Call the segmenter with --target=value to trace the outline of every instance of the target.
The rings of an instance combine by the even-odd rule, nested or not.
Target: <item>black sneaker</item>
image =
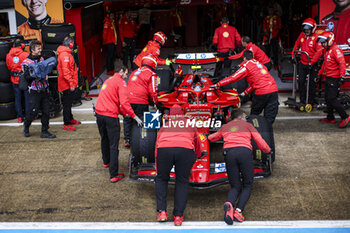
[[[23,132],[24,136],[26,137],[30,137],[29,130],[29,128],[28,127],[24,127]]]
[[[56,135],[51,133],[47,131],[43,131],[45,132],[42,132],[40,137],[43,138],[56,138]]]

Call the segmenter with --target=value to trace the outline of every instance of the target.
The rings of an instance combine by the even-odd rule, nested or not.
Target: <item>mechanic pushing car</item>
[[[124,173],[118,173],[118,164],[119,150],[118,150],[120,135],[120,127],[118,115],[121,114],[125,115],[127,114],[136,120],[139,126],[142,126],[142,121],[135,114],[128,101],[128,95],[125,81],[124,80],[127,76],[128,72],[128,68],[124,67],[119,68],[115,74],[104,82],[98,97],[94,110],[96,114],[96,119],[101,139],[101,148],[103,163],[103,167],[109,168],[110,176],[110,180],[113,184],[124,178]]]
[[[328,31],[324,31],[318,38],[318,40],[326,50],[324,61],[320,70],[318,74],[320,76],[325,74],[326,78],[325,91],[325,98],[327,106],[327,117],[320,120],[321,122],[326,123],[336,123],[334,115],[334,110],[336,110],[341,117],[341,121],[338,128],[344,128],[348,125],[350,120],[350,116],[346,113],[342,105],[339,101],[337,97],[339,88],[344,78],[346,70],[346,65],[344,56],[343,51],[339,48],[335,42],[335,38],[333,33]]]
[[[317,42],[318,35],[315,31],[316,27],[316,22],[313,18],[309,18],[304,20],[302,24],[302,28],[303,30],[300,34],[293,48],[292,55],[293,62],[297,63],[294,52],[298,50],[305,52],[310,56],[308,57],[305,53],[301,53],[301,59],[298,65],[298,77],[299,77],[298,81],[300,100],[301,104],[313,104],[316,92],[317,81],[316,81],[318,69],[317,62],[320,57],[322,53],[323,48],[319,42]],[[310,72],[309,89],[309,94],[308,103],[306,103],[307,87],[307,76]],[[309,59],[311,64],[309,66]]]
[[[222,80],[216,84],[211,87],[218,88],[225,85],[238,81],[245,77],[247,81],[250,86],[243,92],[238,95],[242,97],[250,93],[254,90],[255,92],[253,95],[252,102],[251,115],[258,115],[264,110],[264,116],[271,125],[273,124],[277,115],[279,102],[278,101],[278,89],[274,79],[269,73],[266,67],[253,58],[253,53],[248,50],[243,53],[243,63],[240,64],[241,68],[232,75]]]
[[[265,153],[270,153],[271,149],[259,133],[252,124],[246,122],[246,114],[240,109],[233,109],[231,115],[233,120],[222,126],[217,133],[209,135],[208,139],[211,141],[217,141],[223,137],[224,143],[224,153],[226,166],[229,182],[231,186],[227,196],[227,202],[224,203],[224,212],[225,210],[224,220],[228,225],[232,225],[234,221],[243,222],[245,219],[242,213],[250,197],[253,185],[254,177],[254,165],[253,161],[251,139],[254,139],[259,149]],[[238,198],[239,196],[239,199],[235,210],[233,212],[233,206]]]
[[[256,60],[260,63],[267,67],[269,71],[272,67],[272,64],[270,58],[266,55],[264,51],[259,48],[259,47],[252,43],[250,37],[246,36],[245,35],[242,39],[242,45],[244,48],[244,50],[238,54],[233,55],[228,58],[231,60],[238,59],[243,57],[243,55],[244,51],[249,50],[253,52],[253,55]]]
[[[216,29],[214,35],[212,44],[217,45],[217,50],[219,54],[219,56],[222,56],[227,57],[232,55],[235,48],[241,46],[241,37],[236,28],[232,26],[229,25],[229,21],[227,17],[223,17],[221,20],[221,26]],[[231,62],[229,59],[224,61],[224,68],[227,68],[231,66]]]
[[[160,65],[170,65],[170,60],[166,59],[163,59],[159,57],[160,55],[160,50],[161,46],[163,46],[167,39],[166,35],[163,32],[159,31],[160,32],[156,32],[153,36],[153,39],[148,42],[148,43],[137,57],[135,58],[134,63],[139,67],[141,67],[142,63],[142,58],[150,54],[157,58],[157,64]]]
[[[150,54],[142,58],[141,67],[137,69],[130,75],[127,87],[129,93],[128,98],[131,105],[136,115],[142,119],[144,112],[149,110],[149,98],[153,104],[157,104],[157,80],[158,76],[155,72],[157,65],[157,58]],[[131,128],[132,120],[130,117],[124,117],[124,131],[125,147],[130,147]]]
[[[172,122],[179,122],[175,127],[173,124],[169,127],[162,127],[158,133],[156,143],[156,165],[157,175],[155,179],[156,197],[158,217],[157,222],[163,222],[167,221],[167,203],[166,201],[168,184],[171,170],[175,165],[175,176],[176,174],[175,187],[174,208],[173,213],[175,226],[181,226],[183,221],[183,216],[186,206],[188,196],[189,184],[189,178],[193,164],[196,160],[196,157],[200,157],[201,153],[200,145],[201,143],[199,135],[196,127],[180,127],[180,122],[183,121],[183,124],[188,119],[184,117],[184,112],[180,105],[175,104],[170,109],[170,117]]]

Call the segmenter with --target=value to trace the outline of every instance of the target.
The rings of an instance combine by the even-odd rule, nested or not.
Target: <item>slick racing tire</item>
[[[75,27],[73,24],[61,23],[55,23],[53,24],[48,24],[43,26],[42,29],[42,40],[45,45],[45,43],[52,44],[62,44],[65,37],[68,36],[75,38],[76,34],[75,31]]]
[[[11,103],[0,103],[0,120],[6,120],[15,119],[17,115],[16,116],[16,112],[14,102],[9,102]]]
[[[262,137],[270,147],[271,149],[271,154],[272,162],[276,161],[275,160],[275,150],[274,137],[273,130],[271,125],[263,116],[255,115],[250,115],[247,121],[253,124],[253,125],[261,135]],[[266,154],[259,150],[254,140],[252,138],[253,155],[254,160],[261,160],[265,162],[267,158],[267,154]]]
[[[142,127],[138,127],[136,122],[134,120],[131,127],[131,134],[130,147],[131,153],[134,157],[133,162],[138,164],[143,163],[154,163],[155,161],[155,146],[157,134],[157,131],[154,129],[146,129]]]
[[[12,85],[12,83],[0,83],[0,103],[6,103],[13,102],[14,100],[14,91]]]
[[[5,83],[10,82],[10,71],[8,69],[5,61],[0,61],[0,82],[4,82]]]
[[[170,81],[172,80],[172,76],[171,71],[169,68],[160,68],[156,70],[156,72],[159,78],[159,80],[157,80],[158,84],[158,92],[165,91],[170,91]]]
[[[5,61],[6,60],[6,56],[9,52],[12,46],[13,42],[9,42],[7,41],[1,42],[0,40],[0,59],[1,61]]]

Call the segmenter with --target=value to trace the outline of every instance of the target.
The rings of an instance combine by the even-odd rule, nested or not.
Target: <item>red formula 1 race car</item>
[[[223,141],[215,142],[209,142],[207,135],[216,131],[225,123],[230,120],[230,114],[231,110],[240,106],[240,101],[237,91],[233,89],[217,90],[209,87],[220,80],[215,75],[216,64],[223,59],[218,57],[213,53],[195,53],[191,54],[179,54],[173,59],[172,68],[173,77],[166,84],[168,87],[168,91],[164,90],[160,91],[158,97],[159,105],[158,107],[164,120],[169,112],[170,107],[176,104],[181,105],[189,122],[197,127],[200,134],[202,155],[204,156],[196,161],[191,171],[190,182],[191,186],[198,189],[204,189],[228,183],[223,153]],[[157,130],[164,121],[159,116],[159,122],[146,123],[146,114],[156,114],[154,113],[145,113],[144,118],[145,126],[139,129],[135,123],[132,127],[131,138],[131,153],[129,157],[129,168],[130,178],[138,181],[153,182],[156,176],[155,159],[154,155]],[[255,126],[272,149],[273,154],[265,154],[258,150],[253,142],[253,154],[255,165],[255,178],[262,178],[270,176],[272,171],[272,163],[274,159],[274,143],[272,129],[263,117],[259,116],[250,116],[248,120]],[[170,176],[170,183],[174,183],[175,179],[175,174],[172,169]],[[164,73],[160,72],[165,77],[160,77],[161,82],[167,79]]]

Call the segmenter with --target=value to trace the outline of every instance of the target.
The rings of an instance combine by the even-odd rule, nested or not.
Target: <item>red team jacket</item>
[[[125,81],[122,78],[119,73],[115,73],[115,74],[104,82],[100,92],[96,103],[95,112],[100,115],[112,117],[117,118],[119,114],[123,114],[125,116],[127,113],[130,117],[135,118],[135,114],[128,100],[128,95]]]
[[[265,64],[270,62],[270,60],[266,54],[265,54],[263,50],[262,50],[257,46],[251,42],[249,43],[248,43],[246,47],[241,53],[234,55],[233,55],[228,58],[232,60],[234,59],[238,59],[243,57],[243,53],[247,50],[248,50],[252,51],[254,58],[255,59],[261,63],[261,64]]]
[[[162,127],[159,131],[157,136],[156,147],[156,153],[158,148],[177,147],[190,149],[194,149],[195,153],[196,153],[197,157],[200,157],[201,151],[200,147],[201,143],[199,135],[197,129],[194,127],[183,128],[177,127],[170,127],[168,128]],[[170,110],[170,115],[178,115],[183,116],[183,111],[173,106]],[[182,117],[176,117],[177,120],[186,120],[186,118]]]
[[[136,23],[133,19],[125,17],[127,16],[125,15],[123,15],[121,19],[120,19],[118,24],[119,26],[119,32],[121,41],[124,42],[124,38],[131,38],[135,37],[135,33],[138,27]]]
[[[239,47],[241,46],[241,37],[235,27],[228,25],[228,23],[224,23],[219,27],[215,30],[215,33],[213,39],[213,44],[217,44],[217,51],[220,52],[224,53],[229,51],[229,49],[235,50],[236,46]]]
[[[135,104],[148,104],[150,98],[156,105],[157,101],[157,74],[147,67],[142,67],[137,69],[130,75],[127,87],[129,94],[129,99],[130,103]]]
[[[141,67],[142,58],[150,54],[151,54],[157,58],[157,65],[165,65],[165,59],[163,59],[159,57],[160,53],[160,44],[157,42],[153,40],[151,40],[136,58],[135,57],[134,63],[139,67]]]
[[[270,148],[260,134],[254,127],[253,125],[241,119],[235,119],[224,125],[219,129],[219,131],[213,134],[209,135],[208,139],[211,141],[216,141],[222,138],[224,139],[224,148],[240,147],[244,147],[248,148],[252,151],[251,138],[255,141],[259,149],[265,153],[269,153],[271,152]]]
[[[264,18],[263,27],[263,28],[265,35],[265,39],[264,39],[266,43],[270,36],[270,39],[275,38],[276,38],[279,36],[279,32],[282,27],[281,20],[279,16],[277,15],[269,16],[269,15]]]
[[[328,51],[327,50],[324,57],[324,61],[320,70],[318,74],[319,76],[325,73],[326,77],[340,78],[341,77],[345,76],[346,69],[346,65],[344,55],[342,50],[334,43]]]
[[[302,32],[301,32],[293,48],[292,55],[294,58],[294,51],[298,50],[299,49],[302,51],[306,52],[309,54],[310,60],[312,65],[316,63],[322,54],[323,47],[322,47],[321,43],[317,42],[318,34],[314,32],[311,36],[307,36]],[[308,62],[307,55],[303,53],[301,55],[301,61],[304,65],[308,65]]]
[[[114,21],[106,17],[104,20],[103,31],[103,40],[104,44],[111,44],[109,43],[117,44],[117,35],[115,26]]]
[[[245,77],[246,77],[246,80],[250,86],[244,93],[247,94],[254,90],[256,95],[262,95],[277,92],[278,90],[277,86],[274,79],[270,74],[265,66],[261,64],[255,59],[250,59],[249,61],[241,63],[241,68],[232,75],[220,81],[218,85],[223,86],[229,84],[233,82],[236,82]]]
[[[350,42],[350,9],[348,9],[342,12],[334,12],[326,16],[322,19],[321,24],[326,24],[328,30],[334,33],[336,40],[337,44],[349,44]]]
[[[19,47],[13,47],[15,48],[11,48],[10,52],[6,55],[6,62],[8,69],[12,72],[22,72],[22,67],[21,65],[24,60],[29,56],[29,54]],[[20,76],[12,76],[11,74],[11,80],[14,84],[18,84]]]
[[[70,48],[60,45],[57,50],[58,56],[58,63],[57,67],[58,71],[58,91],[61,92],[71,88],[69,87],[75,87],[75,89],[78,85],[78,71],[73,57],[71,54],[72,50]]]

